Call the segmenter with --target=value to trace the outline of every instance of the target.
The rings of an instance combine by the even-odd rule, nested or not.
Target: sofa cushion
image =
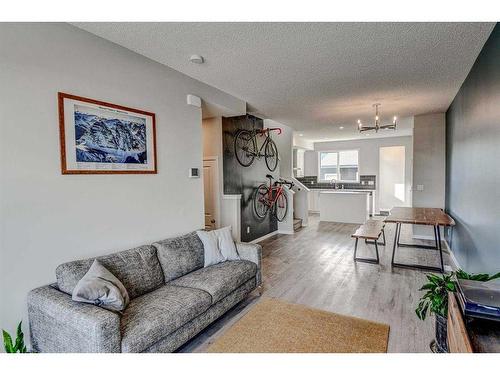
[[[207,293],[201,290],[181,287],[170,285],[165,285],[160,288],[150,293],[146,294],[131,301],[124,312],[121,320],[122,348],[122,352],[141,352],[168,335],[207,310],[211,304],[211,296]]]
[[[228,261],[220,263],[204,268],[195,271],[170,282],[169,285],[174,285],[204,290],[212,295],[212,304],[216,303],[256,275],[257,267],[255,263],[243,260],[236,261]]]
[[[131,299],[135,298],[153,290],[163,285],[163,273],[160,264],[156,255],[156,249],[151,245],[139,247],[100,257],[73,261],[59,265],[56,270],[56,276],[59,289],[65,293],[72,294],[75,287],[79,281],[87,272],[95,259],[99,260],[101,264],[120,280],[126,289]]]
[[[204,252],[203,245],[196,232],[192,232],[185,235],[163,240],[152,244],[157,250],[157,255],[163,270],[165,283],[203,267],[204,263]]]

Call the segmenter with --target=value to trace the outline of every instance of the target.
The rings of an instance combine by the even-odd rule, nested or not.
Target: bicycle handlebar
[[[265,128],[257,130],[259,134],[260,133],[262,135],[271,131],[277,131],[279,136],[282,132],[282,129],[280,128]]]
[[[282,178],[281,178],[276,182],[281,184],[284,185],[288,185],[290,189],[294,186],[294,182],[286,180]]]

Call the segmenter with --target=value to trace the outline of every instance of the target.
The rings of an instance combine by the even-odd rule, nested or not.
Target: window
[[[359,182],[358,150],[343,150],[345,151],[329,152],[319,152],[319,180],[324,182],[333,180],[341,182]]]

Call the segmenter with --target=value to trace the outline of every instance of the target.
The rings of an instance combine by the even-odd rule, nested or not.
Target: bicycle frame
[[[261,151],[265,150],[265,146],[269,141],[271,139],[270,134],[271,131],[278,131],[278,136],[282,132],[281,128],[267,128],[263,129],[256,129],[251,132],[255,135],[252,137],[252,141],[254,145],[254,149],[258,149],[258,153],[250,153],[255,157],[259,158],[265,155],[266,154]],[[264,136],[265,136],[265,139],[260,148],[258,146],[257,139],[257,135]]]
[[[270,187],[267,194],[266,200],[262,200],[265,196],[261,198],[261,202],[268,206],[270,209],[273,208],[277,201],[279,197],[283,194],[284,194],[284,189],[282,185],[273,185],[270,181]],[[277,192],[274,195],[273,192]]]

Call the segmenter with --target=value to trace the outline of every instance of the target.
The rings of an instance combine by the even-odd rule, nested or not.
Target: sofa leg
[[[256,288],[257,290],[258,295],[261,296],[263,295],[263,286],[261,285]]]

